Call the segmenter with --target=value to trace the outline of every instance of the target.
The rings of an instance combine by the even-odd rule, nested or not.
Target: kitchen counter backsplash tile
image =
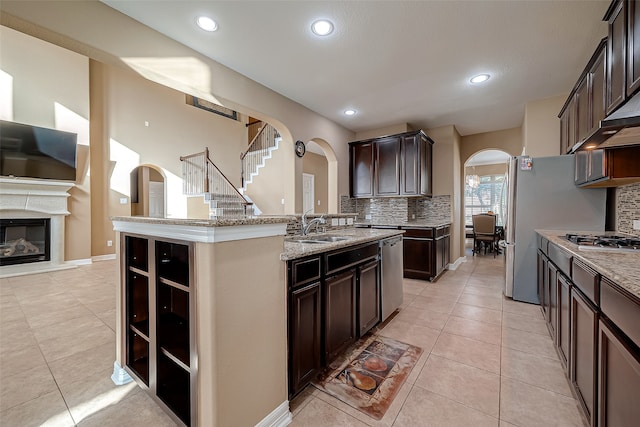
[[[616,228],[620,233],[631,234],[636,236],[640,236],[640,230],[633,230],[633,220],[637,220],[640,219],[640,184],[630,184],[632,185],[621,186],[616,189]]]
[[[569,231],[549,230],[536,230],[536,232],[567,251],[604,276],[610,279],[633,294],[640,298],[640,270],[637,265],[640,265],[640,253],[632,252],[620,252],[604,250],[580,250],[577,245],[566,240],[563,236],[568,232],[580,234],[584,234],[584,232],[573,230]]]
[[[341,196],[341,212],[356,212],[358,215],[358,221],[370,221],[371,223],[382,224],[387,223],[400,224],[410,222],[414,220],[428,220],[443,223],[451,223],[451,197],[447,195],[445,196],[437,196],[430,198],[408,198],[404,197],[384,198],[357,199],[346,196]],[[367,219],[367,215],[371,215],[371,219]]]

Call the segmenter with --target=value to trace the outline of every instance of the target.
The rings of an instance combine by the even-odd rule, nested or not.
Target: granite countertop
[[[120,216],[111,218],[112,221],[116,221],[133,222],[151,224],[176,225],[187,226],[210,227],[238,226],[247,225],[277,224],[290,222],[292,216],[267,216],[261,215],[261,216],[242,218],[199,219],[163,218],[136,216]]]
[[[367,221],[358,221],[353,224],[357,226],[360,225],[370,226],[377,227],[375,226],[398,227],[425,227],[430,228],[450,225],[453,223],[449,220],[435,220],[427,219],[425,220],[399,221],[396,222],[392,221],[381,221],[377,222]]]
[[[283,261],[286,261],[326,252],[341,248],[384,239],[389,237],[403,234],[404,232],[400,230],[386,229],[374,229],[352,228],[324,234],[310,234],[307,236],[295,236],[286,238],[284,244],[284,251],[279,258]],[[311,239],[315,236],[342,236],[349,237],[349,239],[341,241],[325,243],[301,243],[292,241],[306,238]]]
[[[608,278],[640,299],[640,251],[634,252],[621,252],[606,250],[588,249],[590,250],[580,250],[577,245],[564,239],[565,233],[588,234],[608,234],[600,232],[590,232],[551,230],[536,230],[536,232],[582,261],[602,275]],[[621,233],[608,233],[618,235]]]

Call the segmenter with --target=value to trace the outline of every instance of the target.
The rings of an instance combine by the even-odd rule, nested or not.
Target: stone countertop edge
[[[640,299],[640,251],[636,252],[617,252],[606,250],[580,250],[577,245],[570,242],[563,238],[566,233],[586,234],[606,234],[608,233],[589,231],[589,232],[554,230],[535,230],[536,232],[582,261],[587,265],[617,284],[635,296]],[[611,232],[610,234],[621,234]]]
[[[119,216],[109,218],[113,221],[136,222],[140,223],[172,225],[188,226],[209,227],[239,226],[246,225],[276,224],[281,223],[287,223],[291,221],[291,216],[260,216],[249,218],[228,218],[214,219],[162,218],[135,216]]]
[[[353,224],[356,226],[361,225],[371,226],[374,227],[378,226],[383,227],[426,227],[430,228],[435,227],[447,226],[453,223],[449,220],[444,221],[440,220],[435,221],[431,220],[412,220],[414,221],[402,222],[385,222],[357,221]]]
[[[305,237],[299,236],[289,237],[285,239],[284,246],[284,251],[280,256],[281,261],[287,261],[313,255],[331,251],[337,249],[356,245],[388,238],[394,236],[400,236],[405,232],[401,230],[385,229],[347,229],[334,232],[330,232],[322,235],[349,236],[350,239],[336,242],[308,244],[290,241],[293,239],[301,239]],[[308,238],[312,239],[315,235],[309,235]]]

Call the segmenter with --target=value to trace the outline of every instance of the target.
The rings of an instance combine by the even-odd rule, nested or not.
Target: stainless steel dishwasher
[[[386,320],[403,302],[403,253],[402,236],[396,236],[380,241],[381,269],[381,289],[382,321]]]

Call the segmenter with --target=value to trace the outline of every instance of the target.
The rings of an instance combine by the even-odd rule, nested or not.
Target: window
[[[484,213],[491,211],[497,215],[497,225],[503,225],[503,219],[504,205],[507,201],[503,191],[504,189],[505,175],[500,175],[485,175],[480,177],[480,183],[477,188],[473,188],[465,184],[465,225],[472,226],[472,216],[476,214]]]

